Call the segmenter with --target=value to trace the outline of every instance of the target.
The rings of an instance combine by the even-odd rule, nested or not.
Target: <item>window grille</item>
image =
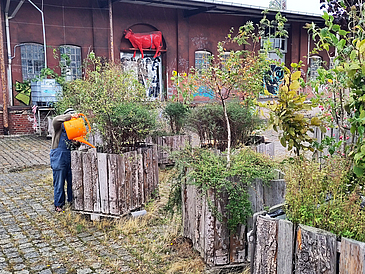
[[[21,46],[21,61],[23,81],[28,80],[30,80],[40,76],[41,71],[45,66],[44,53],[44,49],[43,45],[32,43],[26,43]]]
[[[70,45],[62,45],[64,46],[60,46],[60,49],[62,73],[65,78],[66,81],[70,81],[81,78],[82,77],[81,60],[81,47]]]
[[[199,71],[200,70],[207,69],[210,62],[211,54],[210,52],[206,51],[196,51],[195,54],[195,69]]]

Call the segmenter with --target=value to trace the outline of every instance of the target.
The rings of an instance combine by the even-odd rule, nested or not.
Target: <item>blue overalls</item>
[[[53,172],[54,199],[54,206],[62,207],[65,203],[65,192],[64,188],[65,180],[67,181],[67,201],[71,203],[72,201],[72,184],[71,161],[71,141],[67,137],[66,131],[62,122],[62,131],[57,149],[51,149],[50,154],[50,161]]]

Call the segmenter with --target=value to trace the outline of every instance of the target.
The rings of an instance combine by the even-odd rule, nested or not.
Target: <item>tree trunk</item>
[[[227,130],[228,135],[227,142],[227,168],[231,167],[230,166],[230,159],[231,141],[231,131],[230,124],[227,112],[226,105],[223,99],[221,99],[224,112],[225,120],[226,118]]]

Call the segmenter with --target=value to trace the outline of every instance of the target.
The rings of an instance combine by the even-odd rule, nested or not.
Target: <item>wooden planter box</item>
[[[171,152],[176,151],[183,149],[186,145],[191,143],[191,136],[187,135],[176,135],[174,136],[160,136],[149,139],[148,142],[150,142],[157,145],[158,163],[161,165],[173,165],[174,163],[173,159],[171,159],[170,154],[171,156]]]
[[[101,216],[119,216],[127,214],[134,210],[139,209],[154,196],[158,190],[158,173],[157,150],[156,146],[146,146],[135,151],[127,152],[122,155],[101,153],[97,153],[95,149],[89,149],[88,152],[74,151],[71,154],[71,160],[73,180],[74,210],[90,214],[94,217]]]
[[[341,241],[337,241],[337,236],[327,231],[303,225],[294,226],[290,221],[274,219],[266,216],[258,216],[254,230],[255,232],[254,255],[251,264],[251,273],[256,274],[278,273],[279,274],[323,273],[327,274],[344,273],[365,273],[365,243],[341,237]]]
[[[184,231],[184,236],[191,239],[193,243],[193,247],[199,252],[205,263],[211,266],[223,266],[239,264],[246,261],[247,251],[247,238],[246,240],[247,228],[245,225],[239,225],[235,234],[231,234],[225,223],[223,223],[213,216],[208,204],[206,197],[202,196],[200,191],[196,186],[190,185],[184,185],[182,189],[182,195],[183,207],[182,211]],[[250,196],[253,212],[260,211],[267,206],[271,206],[284,201],[285,188],[285,184],[284,180],[277,180],[273,181],[268,185],[263,184],[260,180],[256,180],[248,190]],[[209,199],[214,202],[217,209],[222,213],[226,210],[225,206],[229,200],[225,193],[221,193],[219,199],[215,199],[217,194],[212,191],[209,194]],[[247,222],[247,226],[252,226],[252,218]]]

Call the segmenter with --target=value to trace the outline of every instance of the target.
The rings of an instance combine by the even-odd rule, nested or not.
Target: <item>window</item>
[[[35,78],[39,76],[41,71],[45,66],[44,51],[43,45],[41,45],[33,43],[26,43],[21,46],[21,57],[22,71],[23,81],[26,80],[30,80]]]
[[[210,63],[211,53],[207,51],[196,51],[195,54],[195,69],[198,70],[206,69],[207,68],[209,63]]]
[[[81,47],[69,45],[62,45],[64,46],[60,46],[61,63],[62,67],[62,73],[65,77],[65,81],[70,81],[81,78],[82,77],[81,62]]]
[[[261,41],[261,47],[263,47],[264,43],[268,40],[270,41],[271,45],[270,44],[271,47],[270,52],[274,52],[278,49],[283,53],[287,53],[287,38],[285,37],[275,37],[276,29],[277,28],[273,26],[265,29],[265,32],[264,37]]]
[[[322,58],[319,56],[313,56],[309,58],[309,78],[312,80],[314,80],[318,75],[317,69],[322,65]]]

